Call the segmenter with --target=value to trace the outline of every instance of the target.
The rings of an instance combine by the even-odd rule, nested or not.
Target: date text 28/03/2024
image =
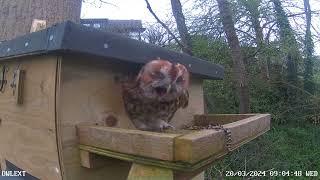
[[[275,176],[284,177],[299,177],[303,176],[308,177],[316,177],[319,175],[318,171],[303,171],[299,170],[295,171],[282,171],[271,170],[267,171],[226,171],[225,176],[228,177],[237,177],[235,176],[242,177],[262,177],[266,176],[277,177]]]

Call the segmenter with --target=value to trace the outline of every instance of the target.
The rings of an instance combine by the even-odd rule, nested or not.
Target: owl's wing
[[[186,108],[188,105],[189,99],[189,95],[188,91],[186,91],[174,101],[176,102],[172,104],[174,105],[174,111],[172,111],[169,115],[167,119],[168,122],[170,122],[174,115],[176,111],[180,108]]]
[[[178,107],[186,108],[188,106],[189,98],[189,94],[187,90],[185,91],[184,92],[178,99]]]
[[[143,74],[145,70],[145,69],[144,65],[140,70],[135,80],[136,81],[140,81],[140,79],[141,79]]]

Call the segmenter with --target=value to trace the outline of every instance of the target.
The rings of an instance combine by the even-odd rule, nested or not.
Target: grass
[[[206,179],[208,180],[221,178],[226,179],[243,179],[243,177],[233,177],[235,178],[225,177],[227,171],[301,171],[305,172],[306,171],[318,171],[319,175],[316,179],[320,179],[320,127],[313,125],[305,125],[304,127],[300,127],[292,125],[274,126],[268,133],[245,145],[226,156],[226,158],[212,166],[206,173]],[[273,178],[268,177],[260,178],[262,177],[249,178],[252,179],[289,179],[288,177],[282,177],[278,176]],[[301,177],[297,179],[310,179],[306,177]],[[294,176],[290,176],[290,179],[296,179]],[[248,177],[244,178],[248,180]]]

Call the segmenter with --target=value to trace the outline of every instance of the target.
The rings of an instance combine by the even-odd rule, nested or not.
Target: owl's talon
[[[176,130],[177,129],[173,126],[169,124],[168,130],[170,127],[172,130]]]
[[[176,130],[175,129],[175,127],[163,121],[162,122],[160,125],[159,131],[162,132],[168,129]]]

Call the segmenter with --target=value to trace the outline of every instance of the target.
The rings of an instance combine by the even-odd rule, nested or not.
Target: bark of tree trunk
[[[259,21],[260,13],[258,7],[259,9],[259,0],[243,0],[243,4],[246,9],[249,13],[249,17],[254,29],[256,35],[256,39],[257,47],[259,50],[258,57],[259,59],[261,72],[263,79],[268,80],[270,79],[270,77],[268,65],[267,58],[264,52],[265,45],[262,28],[260,24],[260,19]]]
[[[314,93],[313,73],[313,63],[312,59],[313,57],[313,53],[314,49],[313,48],[313,44],[311,32],[311,17],[312,19],[311,9],[310,5],[309,0],[304,0],[304,9],[306,17],[306,30],[304,46],[305,44],[305,54],[306,56],[304,62],[304,89],[312,94]]]
[[[233,20],[232,17],[232,12],[229,4],[227,0],[217,0],[224,31],[226,35],[231,51],[231,53],[233,61],[233,73],[235,85],[238,92],[239,100],[239,112],[242,113],[246,113],[250,112],[249,91],[246,71],[244,61],[243,55],[241,51],[239,40],[236,33]]]
[[[81,0],[0,0],[0,41],[13,39],[18,36],[24,35],[30,32],[30,30],[33,19],[39,19],[46,20],[48,27],[54,24],[68,20],[76,22],[80,21],[81,4]]]
[[[178,29],[183,47],[181,47],[183,52],[189,54],[189,55],[193,55],[192,50],[192,45],[191,38],[189,33],[185,22],[185,18],[183,12],[182,13],[182,8],[180,0],[171,0],[172,11],[177,24],[177,29]]]

